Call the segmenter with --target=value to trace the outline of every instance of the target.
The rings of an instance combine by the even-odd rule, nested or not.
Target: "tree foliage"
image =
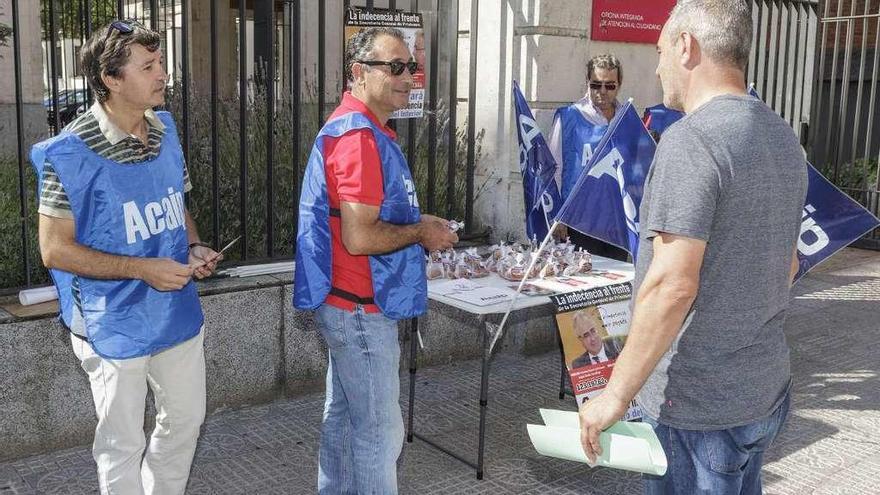
[[[8,46],[8,41],[12,34],[13,30],[10,26],[0,21],[0,47]],[[0,10],[0,14],[2,14],[2,10]]]
[[[50,3],[54,2],[55,25],[57,38],[84,39],[86,28],[86,0],[69,0],[63,3],[56,0],[40,0],[41,10],[41,20],[43,28],[43,39],[49,39]],[[117,18],[116,10],[117,6],[116,0],[90,0],[89,13],[93,29],[97,29]]]
[[[8,46],[8,40],[12,33],[13,32],[11,27],[1,22],[0,23],[0,46]]]

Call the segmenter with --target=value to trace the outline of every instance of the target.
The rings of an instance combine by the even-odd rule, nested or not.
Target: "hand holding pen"
[[[213,274],[219,261],[223,259],[223,254],[237,242],[241,237],[240,235],[231,241],[219,251],[215,251],[209,246],[199,244],[195,246],[190,250],[189,257],[189,265],[194,277],[201,279]]]

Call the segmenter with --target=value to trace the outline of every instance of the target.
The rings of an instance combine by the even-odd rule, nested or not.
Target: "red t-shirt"
[[[329,206],[338,209],[341,201],[380,206],[384,198],[382,170],[379,152],[373,133],[368,129],[351,131],[337,138],[325,137],[323,149]],[[363,298],[373,297],[372,281],[368,255],[351,255],[342,243],[340,218],[331,216],[330,223],[332,250],[332,286]],[[359,112],[366,116],[391,139],[396,139],[396,133],[382,124],[363,102],[345,91],[342,101],[328,120],[353,112]],[[350,311],[354,310],[356,303],[330,294],[326,300],[327,304]],[[363,306],[367,313],[378,313],[380,308],[372,304]]]

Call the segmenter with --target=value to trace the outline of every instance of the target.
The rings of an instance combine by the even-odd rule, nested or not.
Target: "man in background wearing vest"
[[[563,201],[567,199],[611,121],[620,107],[617,97],[623,77],[621,62],[614,55],[599,55],[592,58],[587,64],[587,92],[582,99],[568,106],[557,109],[549,137],[548,146],[557,164],[556,179],[560,189]],[[627,251],[561,225],[556,228],[556,235],[563,236],[569,234],[573,243],[588,250],[590,253],[623,261],[627,261]]]
[[[200,242],[196,227],[184,204],[182,195],[191,188],[173,119],[167,112],[154,112],[152,108],[164,104],[166,77],[160,48],[160,35],[134,22],[116,21],[94,33],[82,50],[82,67],[97,102],[59,135],[32,147],[31,160],[40,180],[39,239],[42,258],[58,289],[62,320],[71,332],[72,347],[89,377],[98,420],[93,446],[101,493],[146,494],[182,494],[186,486],[200,428],[205,414],[205,364],[203,350],[203,315],[193,279],[211,275],[221,255]],[[158,415],[146,452],[143,425],[147,387],[152,390]]]
[[[321,435],[318,484],[319,493],[397,493],[396,461],[401,451],[404,431],[399,402],[399,348],[397,320],[418,316],[426,311],[427,297],[424,250],[446,249],[458,240],[444,219],[420,214],[414,183],[407,164],[387,123],[393,111],[407,107],[414,74],[418,69],[399,30],[390,28],[367,28],[350,38],[345,50],[345,76],[351,87],[318,135],[304,176],[300,200],[293,304],[299,309],[316,310],[318,326],[329,348],[325,404]]]
[[[641,210],[640,250],[635,275],[634,309],[629,335],[605,390],[580,409],[582,440],[587,457],[594,460],[599,450],[599,432],[620,419],[636,393],[647,422],[652,425],[670,461],[664,477],[646,476],[645,491],[650,494],[760,494],[763,455],[781,428],[790,404],[791,375],[788,348],[783,331],[791,284],[798,267],[796,251],[807,184],[807,170],[800,142],[789,125],[761,101],[749,95],[744,83],[752,39],[751,1],[745,0],[679,0],[660,35],[658,72],[667,108],[682,110],[687,115],[664,133],[647,176]]]

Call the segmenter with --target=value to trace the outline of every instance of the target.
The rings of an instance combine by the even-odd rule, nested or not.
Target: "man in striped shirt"
[[[140,163],[153,160],[159,155],[162,140],[165,133],[165,126],[151,108],[143,113],[148,126],[147,143],[142,142],[137,136],[124,132],[111,121],[100,102],[96,101],[87,111],[63,129],[81,138],[96,154],[123,165]],[[51,163],[47,161],[43,167],[38,213],[49,217],[72,220],[73,218],[68,197],[60,180]],[[74,277],[71,289],[74,302],[80,309],[78,277]],[[184,192],[189,193],[192,188],[187,169],[184,163]],[[74,331],[75,335],[84,333],[79,331]]]
[[[97,102],[58,136],[35,145],[30,156],[40,178],[39,232],[41,255],[58,288],[62,320],[70,330],[73,349],[89,377],[98,420],[93,447],[101,493],[183,494],[205,409],[205,364],[203,348],[203,315],[192,279],[211,275],[222,256],[200,241],[196,226],[183,203],[183,193],[191,189],[173,119],[167,112],[154,112],[152,108],[163,105],[166,80],[159,34],[131,21],[115,21],[92,36],[82,50],[82,66]],[[147,389],[152,389],[157,409],[156,424],[147,447],[142,429]]]

